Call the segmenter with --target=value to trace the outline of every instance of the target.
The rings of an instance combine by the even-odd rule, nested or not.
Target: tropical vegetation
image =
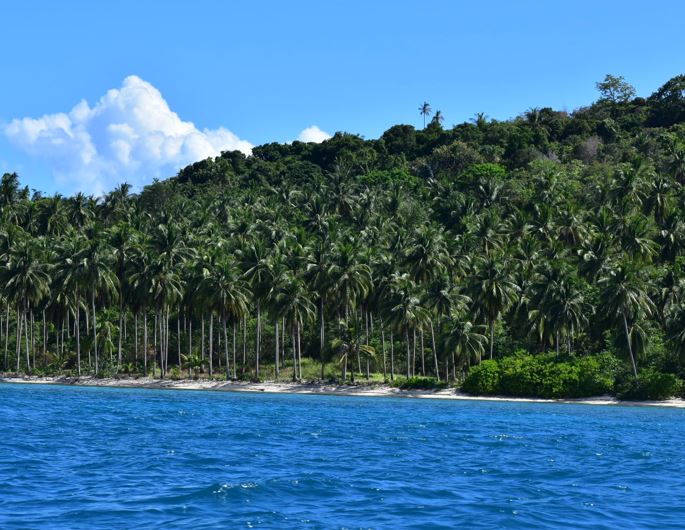
[[[578,395],[583,384],[596,391],[638,392],[640,381],[668,381],[671,395],[680,392],[685,350],[685,76],[675,76],[649,97],[639,97],[622,77],[608,76],[598,84],[598,101],[570,112],[535,107],[510,120],[497,121],[480,112],[470,121],[447,128],[442,114],[425,102],[419,107],[422,128],[396,124],[375,140],[341,132],[321,143],[267,144],[254,148],[250,156],[234,151],[194,163],[167,180],[156,181],[135,194],[125,183],[102,197],[45,195],[22,186],[16,173],[4,174],[0,186],[0,366],[4,372],[207,377],[270,379],[406,380],[409,387],[428,377],[435,384],[460,384],[470,372],[490,385],[483,393]],[[612,377],[598,377],[607,358],[614,359]],[[562,386],[546,385],[551,373],[565,373]],[[524,384],[507,375],[522,370],[532,375]]]

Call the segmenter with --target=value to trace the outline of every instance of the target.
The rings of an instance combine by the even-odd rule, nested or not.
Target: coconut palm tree
[[[638,377],[637,365],[633,345],[631,339],[632,332],[636,322],[643,318],[652,316],[655,311],[655,305],[647,293],[645,280],[629,261],[620,266],[611,270],[599,280],[601,302],[603,314],[613,323],[621,327],[624,333],[635,378]]]
[[[419,108],[420,115],[423,117],[423,126],[425,130],[426,124],[426,118],[433,112],[429,103],[424,101],[424,102]]]
[[[477,262],[475,272],[469,280],[470,295],[476,310],[485,320],[489,329],[489,358],[493,359],[494,339],[494,329],[496,322],[502,314],[514,301],[520,291],[519,287],[514,281],[508,264],[504,259],[489,257]]]

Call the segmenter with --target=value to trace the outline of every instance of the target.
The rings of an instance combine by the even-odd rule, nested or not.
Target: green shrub
[[[484,395],[497,394],[520,397],[565,398],[579,398],[606,394],[612,392],[615,372],[619,361],[610,354],[578,358],[574,357],[557,357],[554,353],[531,355],[518,350],[515,354],[495,361],[487,361],[472,369],[462,387],[468,393]]]
[[[393,385],[404,390],[435,390],[447,388],[447,383],[430,377],[412,377],[407,379],[398,381]]]
[[[639,372],[637,381],[631,373],[624,373],[617,379],[616,386],[616,394],[620,399],[631,400],[642,400],[646,399],[659,400],[681,395],[683,391],[683,381],[673,374],[659,372],[652,369],[644,369]]]
[[[487,360],[470,369],[469,373],[461,387],[464,392],[475,395],[492,395],[500,393],[500,368],[498,362],[494,360]]]

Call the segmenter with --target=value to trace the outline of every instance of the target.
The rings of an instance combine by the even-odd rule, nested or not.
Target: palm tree
[[[274,303],[277,318],[284,318],[290,326],[293,346],[293,380],[301,379],[301,332],[305,323],[313,318],[316,313],[316,308],[310,298],[310,292],[302,279],[289,272],[283,279],[273,296]]]
[[[331,267],[331,249],[327,240],[316,239],[307,249],[307,262],[305,272],[305,277],[316,296],[317,309],[319,324],[319,336],[321,372],[321,379],[324,380],[325,360],[324,354],[325,350],[325,333],[326,319],[324,309],[330,290],[332,284],[332,280],[329,274]]]
[[[226,376],[230,380],[230,367],[227,325],[229,321],[233,323],[237,322],[247,314],[248,302],[248,292],[240,273],[235,263],[224,255],[207,268],[198,288],[200,297],[206,304],[220,315],[223,330]]]
[[[520,290],[519,286],[513,281],[507,262],[493,257],[482,259],[477,263],[475,273],[470,279],[470,289],[475,308],[484,318],[489,328],[489,358],[493,359],[494,337],[494,329],[496,321],[507,308],[512,304]]]
[[[404,333],[407,357],[407,379],[413,374],[413,364],[410,349],[409,333],[424,325],[429,319],[429,312],[422,304],[415,284],[407,274],[396,274],[391,278],[391,295],[384,310],[385,319],[389,325],[400,333]]]
[[[655,307],[646,290],[646,282],[629,262],[613,270],[598,281],[600,288],[600,297],[603,312],[610,321],[623,327],[635,378],[638,378],[637,366],[631,338],[633,328],[636,322],[645,317],[649,317],[655,312]]]
[[[447,351],[451,353],[453,366],[456,370],[457,361],[468,366],[475,357],[480,364],[487,340],[486,336],[481,333],[483,327],[475,324],[467,318],[466,314],[459,312],[453,312],[450,316],[446,326],[448,330],[445,339],[445,347]]]
[[[17,311],[17,370],[19,372],[22,328],[26,339],[26,356],[27,372],[31,373],[31,365],[29,355],[29,326],[28,315],[30,310],[49,294],[50,284],[50,278],[48,272],[48,266],[43,260],[43,253],[38,240],[26,238],[15,245],[5,265],[1,271],[1,277],[7,298],[14,301]]]
[[[424,102],[418,109],[423,118],[423,124],[425,130],[426,124],[426,118],[431,114],[432,110],[429,103],[424,101]]]
[[[95,364],[95,374],[99,373],[99,357],[97,341],[97,319],[96,304],[98,296],[102,297],[104,300],[115,299],[119,296],[118,289],[118,280],[111,266],[112,255],[111,250],[97,234],[93,233],[90,239],[79,257],[84,267],[84,280],[88,289],[90,290],[92,315],[93,337],[93,348]]]

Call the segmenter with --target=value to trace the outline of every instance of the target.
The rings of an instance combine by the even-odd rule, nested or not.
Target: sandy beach
[[[676,408],[685,408],[685,400],[678,398],[659,401],[622,401],[610,396],[601,396],[589,398],[565,399],[522,398],[501,396],[471,396],[454,389],[431,390],[404,390],[386,385],[340,385],[312,382],[262,382],[258,383],[235,381],[192,380],[188,379],[177,380],[145,378],[96,378],[88,376],[79,378],[62,376],[50,377],[24,376],[1,376],[0,383],[19,384],[46,384],[125,388],[191,390],[233,392],[312,394],[366,397],[389,397],[473,401],[493,401],[543,403],[557,403],[614,406],[652,406]]]

